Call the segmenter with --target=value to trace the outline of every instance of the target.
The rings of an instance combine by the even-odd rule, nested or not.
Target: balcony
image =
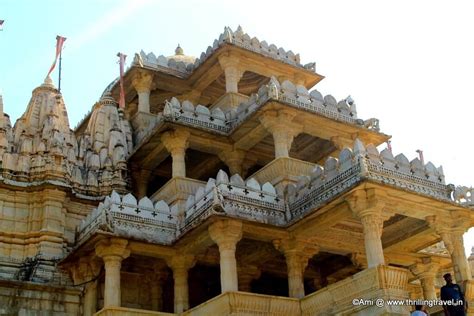
[[[372,306],[355,306],[352,299],[367,300],[374,300],[378,299],[389,300],[403,300],[408,299],[408,271],[404,269],[386,266],[379,266],[374,268],[367,269],[348,278],[328,286],[301,299],[274,296],[243,292],[229,292],[221,294],[201,304],[182,313],[178,314],[141,310],[121,307],[109,307],[101,310],[95,315],[106,316],[111,315],[115,316],[168,315],[194,316],[207,315],[266,315],[270,316],[317,315],[408,315],[412,306],[387,306],[382,307]]]
[[[279,316],[300,315],[300,305],[298,299],[241,292],[228,292],[220,295],[181,314],[184,316],[213,315],[258,315]]]
[[[301,305],[302,315],[319,315],[324,314],[331,315],[340,314],[381,315],[408,315],[410,311],[410,306],[386,306],[382,307],[372,306],[356,306],[352,304],[353,299],[371,300],[382,299],[386,301],[390,299],[408,299],[408,271],[404,269],[386,266],[378,266],[378,267],[367,269],[348,278],[330,285],[325,288],[307,296],[301,300]]]

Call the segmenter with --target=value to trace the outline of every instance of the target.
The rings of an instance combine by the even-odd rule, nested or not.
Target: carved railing
[[[269,101],[274,100],[290,106],[297,109],[317,114],[324,117],[355,125],[379,132],[379,127],[378,120],[373,118],[365,121],[357,118],[356,105],[345,100],[338,101],[332,96],[327,94],[324,98],[316,89],[310,92],[303,85],[296,85],[286,79],[280,84],[273,76],[269,84],[261,86],[257,94],[252,94],[247,101],[240,104],[236,109],[232,109],[224,113],[218,106],[211,110],[205,106],[199,105],[195,106],[189,101],[180,102],[177,98],[173,98],[165,103],[163,114],[165,120],[171,122],[194,127],[221,134],[228,135],[238,128],[248,117],[258,110]]]
[[[298,299],[265,295],[242,292],[226,292],[181,314],[183,316],[206,315],[261,315],[276,316],[301,315],[300,305]]]
[[[430,162],[424,165],[417,157],[410,162],[402,153],[394,157],[387,148],[380,153],[371,143],[366,147],[357,139],[354,144],[354,149],[344,148],[341,152],[338,159],[330,157],[326,160],[324,167],[317,165],[310,176],[302,176],[296,184],[290,184],[286,189],[286,196],[293,221],[299,218],[354,187],[363,180],[369,180],[381,183],[448,202],[454,202],[451,196],[452,188],[444,183],[444,175],[441,167],[437,168]]]
[[[240,175],[236,174],[229,178],[225,172],[220,170],[217,175],[216,179],[211,178],[204,188],[199,188],[195,194],[189,196],[185,206],[186,218],[184,224],[183,230],[186,231],[197,225],[215,212],[219,212],[226,215],[263,223],[281,226],[286,224],[286,208],[283,198],[279,197],[273,185],[267,182],[262,185],[256,180],[252,178],[244,182]]]
[[[183,77],[190,75],[194,69],[195,69],[206,60],[220,47],[225,44],[231,44],[259,54],[288,64],[305,69],[315,73],[315,63],[309,63],[304,66],[300,64],[300,58],[299,54],[294,54],[291,50],[287,51],[272,44],[268,45],[266,41],[260,41],[255,37],[251,38],[247,33],[244,32],[240,26],[234,31],[229,27],[225,27],[224,31],[218,38],[214,40],[213,45],[208,47],[201,55],[192,62],[185,62],[166,57],[162,55],[157,56],[151,52],[147,54],[143,50],[136,54],[133,61],[133,65],[158,70],[163,70],[174,74]]]
[[[184,178],[174,178],[153,196],[153,200],[161,199],[155,205],[146,197],[138,202],[130,193],[122,198],[115,192],[96,208],[79,227],[79,240],[84,239],[97,230],[108,230],[127,236],[159,243],[170,243],[183,234],[215,214],[227,216],[282,227],[290,225],[366,180],[372,181],[451,203],[455,203],[451,195],[453,186],[444,184],[444,175],[441,167],[437,168],[430,162],[425,165],[417,158],[410,161],[402,154],[393,157],[392,153],[386,149],[380,153],[371,143],[366,147],[356,138],[353,149],[345,148],[339,153],[339,158],[329,157],[323,166],[316,165],[308,176],[308,172],[297,178],[297,182],[288,184],[281,195],[277,192],[274,186],[268,181],[261,185],[253,176],[245,181],[237,173],[230,178],[222,169],[217,175],[216,179],[210,178],[207,183]],[[171,211],[167,203],[174,205]],[[302,165],[307,172],[308,165]]]
[[[146,197],[143,198],[138,202],[132,194],[128,194],[122,197],[114,191],[113,191],[110,197],[108,197],[83,220],[78,228],[78,236],[77,243],[80,244],[87,240],[90,236],[99,231],[108,232],[124,237],[162,244],[169,244],[176,239],[177,221],[176,209],[170,209],[167,203],[163,201],[157,201],[154,206],[152,201]]]
[[[340,313],[349,314],[356,313],[365,308],[379,308],[381,316],[383,309],[376,306],[361,306],[353,303],[353,299],[369,300],[384,299],[382,300],[394,299],[408,299],[408,271],[404,269],[380,265],[382,266],[367,269],[348,278],[330,285],[318,291],[307,296],[301,300],[301,305],[302,315],[319,315],[324,314],[331,315]],[[394,308],[401,314],[408,312],[410,307],[391,306],[384,306],[388,309]]]

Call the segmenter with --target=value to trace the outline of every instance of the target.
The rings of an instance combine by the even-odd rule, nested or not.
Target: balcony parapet
[[[355,186],[363,180],[369,180],[438,199],[448,202],[455,202],[451,196],[452,186],[444,184],[444,175],[442,167],[437,168],[430,162],[425,165],[417,158],[410,161],[402,154],[395,156],[387,149],[379,153],[376,147],[370,144],[365,147],[360,140],[356,139],[353,149],[345,148],[340,152],[339,159],[330,156],[326,161],[324,167],[317,165],[313,170],[310,176],[302,176],[296,184],[289,184],[286,190],[286,196],[293,219],[301,218],[309,211],[314,209],[344,192]]]
[[[181,314],[183,316],[206,315],[262,315],[275,316],[301,315],[299,299],[265,295],[243,292],[226,292]]]
[[[388,312],[391,315],[407,315],[410,311],[410,306],[386,306],[382,308],[375,306],[358,306],[353,304],[353,299],[369,300],[384,299],[382,300],[408,299],[408,271],[404,269],[380,265],[376,267],[364,270],[348,278],[330,285],[320,290],[305,297],[301,301],[301,305],[302,315],[314,315],[329,314],[334,315],[339,313],[350,314],[355,314],[366,308],[371,310],[364,310],[363,315],[386,315]]]
[[[201,53],[200,57],[195,59],[194,62],[185,62],[177,60],[161,55],[157,57],[153,52],[147,54],[143,50],[135,54],[133,65],[156,70],[164,70],[180,77],[187,77],[197,68],[209,58],[219,48],[225,44],[231,44],[259,54],[306,70],[312,72],[316,72],[315,63],[309,63],[304,66],[300,64],[300,58],[299,54],[294,54],[291,50],[287,51],[272,44],[269,45],[266,41],[260,41],[255,37],[252,38],[239,27],[234,31],[229,27],[225,27],[223,32],[218,38],[214,40],[213,45],[208,47],[205,52]]]
[[[252,177],[245,182],[238,173],[229,178],[225,171],[220,170],[215,179],[209,179],[204,189],[200,187],[195,194],[189,196],[185,206],[186,218],[183,230],[186,231],[197,225],[213,214],[220,214],[278,226],[285,225],[288,213],[286,209],[285,202],[282,197],[278,195],[275,188],[271,183],[267,182],[262,185]]]
[[[316,165],[308,175],[309,165],[296,163],[294,170],[300,169],[305,171],[296,183],[290,183],[279,193],[271,182],[271,171],[263,171],[244,181],[238,173],[230,177],[221,169],[215,178],[209,179],[207,183],[185,178],[172,179],[151,198],[155,200],[162,200],[153,205],[152,201],[146,197],[137,202],[133,195],[128,194],[122,198],[115,192],[87,217],[79,227],[79,240],[83,240],[89,235],[98,230],[104,230],[135,238],[168,244],[183,234],[213,215],[222,215],[271,225],[284,227],[289,225],[366,180],[382,184],[457,205],[466,206],[466,202],[453,193],[454,186],[445,184],[442,167],[436,168],[431,162],[424,164],[417,158],[410,161],[402,154],[395,156],[387,149],[379,153],[376,147],[371,144],[366,146],[356,138],[352,149],[348,148],[341,150],[338,158],[329,157],[323,166]],[[297,162],[290,158],[275,160],[274,165]]]
[[[148,241],[149,242],[163,244],[169,244],[176,239],[176,233],[177,221],[176,208],[170,208],[167,203],[161,200],[154,204],[149,198],[145,197],[139,201],[130,193],[122,197],[114,191],[109,196],[82,221],[78,228],[78,233],[77,244],[81,244],[96,232],[108,232],[123,237]]]
[[[250,116],[258,110],[266,103],[270,101],[276,101],[294,108],[319,115],[327,118],[347,123],[378,132],[380,129],[378,120],[374,118],[365,120],[358,119],[355,104],[345,99],[338,102],[332,95],[326,95],[324,98],[321,93],[316,90],[309,91],[302,85],[296,85],[289,80],[285,80],[280,84],[276,78],[272,77],[269,83],[261,86],[257,93],[251,95],[246,102],[242,102],[238,107],[225,111],[216,106],[212,110],[202,105],[195,105],[188,101],[181,102],[176,98],[172,97],[170,101],[166,101],[163,113],[163,118],[167,121],[199,128],[216,133],[225,135],[229,135],[243,123]]]

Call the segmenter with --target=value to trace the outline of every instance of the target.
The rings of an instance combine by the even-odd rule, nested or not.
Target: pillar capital
[[[138,71],[135,75],[132,80],[132,84],[137,92],[138,96],[138,112],[150,113],[150,94],[152,86],[153,79],[153,75],[147,72],[143,71]]]
[[[238,93],[238,84],[244,72],[240,64],[240,58],[233,54],[231,55],[221,55],[218,57],[219,63],[224,71],[226,84],[226,92]]]
[[[271,110],[263,113],[259,118],[260,121],[264,128],[272,134],[274,140],[275,150],[275,157],[288,157],[291,145],[295,137],[303,131],[303,126],[299,124],[294,123],[293,120],[296,115],[296,112],[285,110]]]
[[[235,149],[231,151],[223,151],[218,154],[218,156],[229,168],[231,174],[238,174],[242,175],[243,169],[243,162],[245,158],[246,154],[246,151],[239,149]]]
[[[288,238],[286,239],[282,239],[274,240],[273,243],[276,249],[284,253],[287,265],[288,279],[289,295],[290,297],[301,298],[305,296],[304,287],[304,272],[308,263],[308,260],[312,257],[319,251],[319,247],[299,239],[293,238]]]
[[[68,267],[68,269],[71,273],[72,279],[75,284],[79,284],[87,282],[95,278],[99,275],[102,264],[100,261],[100,259],[93,255],[85,256],[80,258],[78,262]]]
[[[179,254],[177,254],[173,256],[166,259],[166,262],[169,267],[174,271],[180,269],[185,269],[186,271],[193,267],[196,262],[195,257],[191,255]]]
[[[367,190],[358,190],[354,192],[344,200],[349,206],[354,215],[360,219],[363,229],[365,247],[368,267],[370,268],[385,263],[381,238],[383,230],[383,223],[387,218],[388,216],[384,214],[385,203],[379,192],[371,189]]]
[[[132,84],[135,89],[137,93],[144,92],[150,92],[152,87],[153,78],[153,74],[143,71],[138,71],[132,79]]]
[[[105,261],[108,260],[119,260],[119,262],[126,258],[130,255],[130,251],[127,247],[128,241],[124,239],[112,238],[108,240],[103,240],[98,243],[95,248],[95,253]]]
[[[424,263],[417,263],[413,265],[412,264],[409,268],[412,273],[412,274],[421,279],[421,278],[432,277],[434,278],[438,272],[439,268],[439,264],[432,262],[428,257],[428,262]]]
[[[273,244],[275,248],[283,253],[287,257],[297,257],[299,261],[301,271],[304,271],[308,263],[308,260],[318,253],[321,247],[303,240],[292,237],[291,238],[279,239],[273,240]]]
[[[189,144],[188,140],[190,135],[190,132],[184,129],[178,129],[166,132],[161,135],[161,140],[166,149],[172,154],[176,152],[184,152],[187,148]]]
[[[185,158],[185,153],[189,143],[190,132],[184,129],[176,129],[176,130],[165,132],[161,137],[161,141],[172,157],[172,177],[186,177]]]
[[[470,222],[469,215],[462,211],[460,212],[452,212],[450,217],[445,217],[441,218],[435,215],[426,217],[426,221],[431,228],[441,237],[451,257],[452,262],[455,275],[456,282],[460,284],[465,281],[471,280],[472,277],[469,264],[466,257],[464,246],[463,236],[469,227]]]
[[[223,54],[218,56],[218,60],[220,65],[221,65],[222,69],[225,69],[230,67],[234,67],[238,68],[240,65],[240,58],[238,55],[229,53],[227,54]]]
[[[211,238],[218,246],[220,250],[235,249],[237,243],[242,237],[242,222],[237,220],[225,219],[227,220],[220,220],[213,223],[208,227],[208,231]]]
[[[430,300],[436,299],[436,295],[435,280],[437,273],[439,269],[439,265],[433,262],[431,262],[431,258],[424,258],[423,261],[425,262],[415,264],[409,267],[410,271],[419,279],[422,287],[423,293],[424,298]]]

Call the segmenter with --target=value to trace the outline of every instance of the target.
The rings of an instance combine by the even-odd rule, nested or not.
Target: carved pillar
[[[85,284],[84,288],[83,305],[83,314],[86,316],[90,316],[94,315],[96,311],[97,299],[97,279],[99,275],[102,264],[101,260],[94,255],[88,256],[82,256],[78,261],[71,265],[67,266],[71,273],[71,277],[75,285]]]
[[[436,295],[435,280],[437,272],[439,267],[436,264],[427,262],[426,264],[417,264],[410,267],[411,272],[419,279],[422,287],[424,299],[429,300],[434,300],[437,298]]]
[[[218,154],[219,158],[229,167],[229,170],[231,175],[236,174],[243,176],[243,162],[246,155],[246,151],[235,149],[237,150],[228,151],[224,151]]]
[[[425,219],[431,227],[440,235],[451,257],[455,278],[457,283],[462,284],[466,281],[471,280],[472,278],[470,267],[465,254],[463,239],[463,235],[469,227],[469,223],[470,223],[468,215],[465,218],[463,213],[453,214],[453,218],[445,218],[441,219],[436,216],[430,216]]]
[[[252,265],[247,265],[238,268],[238,285],[239,291],[250,292],[251,292],[251,282],[254,280],[259,278],[261,274],[261,270],[256,266]]]
[[[288,280],[289,296],[295,298],[301,298],[305,296],[304,287],[304,272],[308,263],[308,260],[316,254],[319,250],[319,248],[304,241],[293,238],[281,240],[274,240],[273,243],[276,249],[282,251],[285,257],[287,266],[288,276]]]
[[[226,84],[226,93],[238,93],[238,84],[244,72],[239,66],[239,61],[238,57],[234,56],[225,56],[221,55],[219,58],[219,62],[221,66],[224,71]]]
[[[188,146],[188,141],[190,134],[187,130],[181,129],[176,130],[167,132],[162,135],[161,140],[166,148],[170,153],[172,157],[172,177],[186,177],[185,157],[185,153]]]
[[[152,308],[153,311],[162,311],[163,302],[162,297],[163,291],[162,287],[164,282],[168,276],[168,271],[167,273],[166,264],[163,261],[157,262],[153,265],[153,271],[146,272],[146,280],[149,284],[151,300]]]
[[[138,199],[140,199],[146,196],[147,196],[147,189],[149,181],[151,175],[151,171],[146,169],[141,169],[135,173],[135,179],[137,187],[137,195]]]
[[[189,301],[188,278],[188,271],[195,263],[194,257],[187,255],[175,255],[167,261],[168,266],[172,269],[173,273],[174,283],[174,313],[181,313],[189,308]]]
[[[220,261],[220,266],[221,288],[222,293],[232,291],[238,291],[238,285],[237,266],[235,254],[237,242],[242,238],[242,222],[235,220],[222,220],[214,223],[209,226],[208,231],[211,238],[219,247]]]
[[[84,316],[92,316],[94,315],[96,311],[97,299],[97,280],[87,283],[85,286],[84,303],[83,308]]]
[[[380,265],[384,265],[385,263],[381,238],[383,229],[383,223],[385,218],[382,215],[382,210],[385,205],[382,199],[375,197],[375,190],[360,190],[355,192],[350,196],[346,200],[349,204],[352,211],[360,220],[363,227],[364,240],[368,269]]]
[[[298,134],[302,132],[302,126],[296,124],[292,122],[293,118],[295,117],[295,113],[289,111],[281,110],[279,111],[270,111],[264,112],[260,118],[260,121],[264,127],[266,129],[272,134],[274,142],[275,152],[275,158],[284,157],[289,157],[289,153],[293,140]]]
[[[130,250],[126,248],[128,241],[126,240],[116,238],[112,238],[109,240],[99,242],[96,246],[95,251],[97,255],[103,259],[105,268],[105,279],[104,302],[104,307],[115,306],[121,306],[121,282],[120,273],[122,260],[126,258],[130,255]]]
[[[151,88],[153,80],[153,75],[145,72],[139,72],[132,80],[132,84],[137,92],[138,96],[138,112],[150,113],[150,96]]]

